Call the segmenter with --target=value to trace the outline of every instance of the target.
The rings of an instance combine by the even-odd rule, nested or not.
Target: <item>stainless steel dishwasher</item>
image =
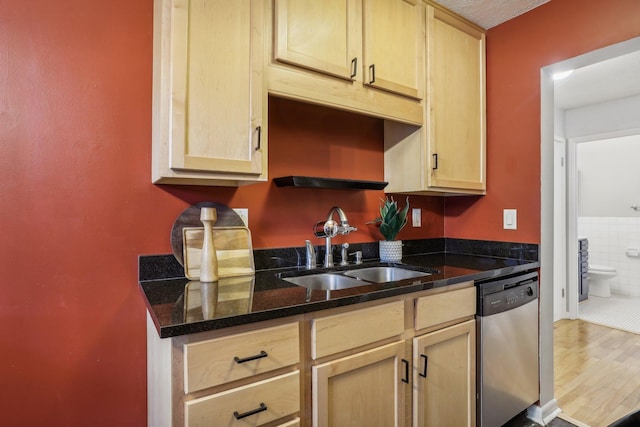
[[[534,403],[539,400],[539,369],[538,272],[530,272],[477,283],[478,306],[477,311],[477,427],[500,427]]]

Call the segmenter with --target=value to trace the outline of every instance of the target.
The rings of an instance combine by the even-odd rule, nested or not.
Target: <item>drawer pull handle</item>
[[[254,360],[260,359],[268,356],[267,352],[263,351],[262,350],[259,354],[251,356],[244,358],[234,357],[234,361],[240,364]]]
[[[375,64],[373,64],[369,66],[370,74],[370,79],[369,84],[374,84],[375,82]]]
[[[402,378],[402,382],[409,384],[409,364],[408,360],[402,359],[401,360],[405,367],[404,378]]]
[[[260,403],[260,405],[258,408],[248,411],[244,413],[239,413],[236,411],[233,412],[234,417],[238,420],[267,410],[267,406],[264,403]]]
[[[420,356],[423,360],[424,358],[424,363],[423,372],[419,373],[420,376],[426,378],[427,376],[428,357],[427,355],[421,354]]]
[[[350,77],[352,80],[357,74],[357,57],[356,57],[354,58],[353,58],[351,63],[352,65],[352,69]]]

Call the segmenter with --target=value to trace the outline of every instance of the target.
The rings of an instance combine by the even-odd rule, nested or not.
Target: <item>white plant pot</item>
[[[402,259],[402,240],[396,240],[394,241],[379,241],[379,254],[381,262],[400,262]]]

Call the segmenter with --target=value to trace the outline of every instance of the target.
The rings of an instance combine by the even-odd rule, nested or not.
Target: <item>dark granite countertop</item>
[[[140,280],[139,284],[149,312],[161,338],[171,337],[279,318],[354,304],[410,293],[472,280],[481,280],[539,268],[536,247],[535,260],[494,256],[443,252],[423,254],[404,255],[401,267],[432,273],[426,277],[379,284],[368,284],[348,289],[329,291],[312,291],[308,294],[307,289],[281,279],[289,275],[324,272],[322,268],[308,272],[302,267],[293,267],[258,270],[254,276],[244,276],[229,278],[221,278],[217,284],[206,284],[180,277],[165,279]],[[331,269],[340,270],[385,265],[373,260],[360,265]]]

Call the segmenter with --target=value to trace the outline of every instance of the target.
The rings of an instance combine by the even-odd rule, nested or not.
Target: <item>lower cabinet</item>
[[[148,316],[148,360],[149,426],[180,427],[218,426],[309,427],[352,426],[475,427],[475,288],[472,281],[448,287],[367,303],[273,321],[167,339],[159,339],[152,321]]]
[[[475,398],[476,394],[475,379],[475,320],[471,320],[414,338],[413,343],[413,362],[414,366],[413,387],[413,414],[414,426],[444,427],[475,426]]]
[[[475,366],[476,361],[475,334],[476,291],[472,282],[448,288],[407,296],[396,301],[378,304],[371,307],[323,316],[319,315],[310,322],[311,358],[318,361],[312,366],[311,390],[312,388],[312,427],[353,426],[475,427]]]
[[[169,339],[159,339],[152,320],[148,316],[147,323],[148,404],[148,426],[153,427],[186,427],[215,426],[238,427],[289,427],[300,426],[301,394],[301,380],[299,319],[286,319],[281,322],[267,322],[251,327],[246,326],[181,336]]]
[[[312,392],[312,426],[317,427],[342,426],[404,426],[405,411],[404,407],[405,393],[402,380],[408,381],[408,362],[405,357],[405,342],[402,338],[405,328],[405,302],[401,299],[355,310],[342,309],[337,313],[324,316],[320,314],[310,321],[311,343],[311,358],[316,361],[312,368],[311,388]]]
[[[404,341],[400,341],[312,367],[313,425],[318,427],[339,426],[404,426],[404,396],[403,381],[408,382],[408,363],[404,358]]]
[[[299,411],[300,407],[300,378],[299,370],[268,379],[204,397],[185,401],[185,425],[189,427],[208,427],[212,425],[229,426],[261,426]]]

